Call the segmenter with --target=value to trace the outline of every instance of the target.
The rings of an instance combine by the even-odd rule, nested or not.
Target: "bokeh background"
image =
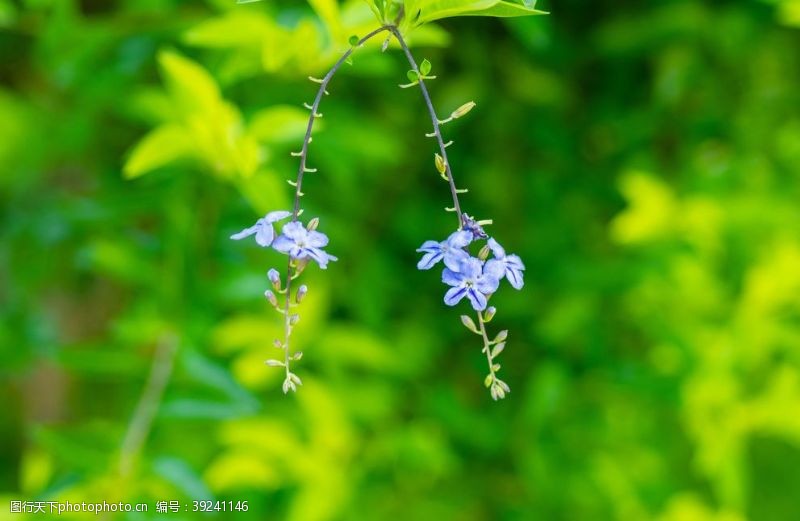
[[[323,74],[353,35],[376,26],[363,1],[276,1],[237,6],[226,0],[0,0],[0,519],[18,519],[8,511],[11,499],[149,502],[151,513],[100,517],[104,519],[280,519],[308,521],[345,519],[776,521],[800,519],[800,4],[797,0],[546,2],[550,15],[519,19],[456,18],[418,29],[408,37],[417,56],[433,62],[432,98],[443,115],[472,99],[478,108],[445,128],[456,178],[471,191],[462,200],[469,213],[496,221],[490,231],[527,263],[526,287],[518,293],[507,287],[492,299],[499,311],[491,326],[512,331],[500,371],[513,393],[496,404],[482,385],[486,361],[475,338],[459,324],[459,310],[445,308],[437,273],[416,271],[416,246],[453,230],[447,188],[434,169],[427,116],[418,89],[399,90],[408,66],[394,46],[381,55],[380,40],[362,49],[333,82],[309,160],[321,173],[307,178],[306,216],[318,215],[340,262],[305,274],[310,290],[295,339],[306,355],[296,368],[305,384],[296,395],[282,395],[280,371],[264,366],[281,323],[263,299],[267,269],[284,263],[279,254],[227,238],[271,209],[287,207],[303,119],[316,87],[304,78]],[[156,500],[247,500],[248,513],[154,515]]]

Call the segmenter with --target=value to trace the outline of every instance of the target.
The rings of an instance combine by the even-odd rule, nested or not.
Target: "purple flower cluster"
[[[473,229],[460,229],[452,234],[444,241],[425,241],[417,251],[424,254],[417,266],[420,270],[429,270],[441,260],[445,266],[442,275],[442,281],[451,288],[445,293],[444,302],[449,306],[454,306],[465,297],[469,300],[473,308],[478,311],[486,310],[488,298],[498,289],[500,281],[505,277],[515,289],[521,289],[524,283],[523,278],[524,265],[518,255],[507,255],[504,249],[493,238],[489,238],[483,233],[477,234]],[[488,238],[486,247],[478,257],[471,256],[467,249],[474,240]],[[485,260],[490,250],[494,258]]]
[[[315,218],[313,224],[306,227],[300,221],[293,220],[283,225],[280,235],[276,236],[272,225],[292,215],[289,211],[275,211],[267,214],[253,225],[231,236],[232,240],[239,240],[254,235],[257,243],[261,246],[266,248],[271,246],[275,250],[288,255],[294,260],[303,261],[313,260],[323,269],[327,268],[328,262],[339,260],[335,257],[322,250],[329,243],[328,237],[315,229],[318,222]]]

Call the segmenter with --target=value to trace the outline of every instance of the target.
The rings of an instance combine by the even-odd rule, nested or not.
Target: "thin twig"
[[[119,469],[121,475],[126,476],[130,474],[134,463],[140,452],[149,434],[163,394],[172,372],[179,342],[177,337],[173,334],[165,334],[159,340],[146,384],[127,429],[121,448],[120,454]]]
[[[493,384],[496,377],[494,367],[494,363],[493,358],[491,352],[491,344],[488,337],[485,326],[482,314],[479,310],[477,313],[479,326],[479,330],[483,339],[484,345],[483,350],[486,354],[488,364]]]

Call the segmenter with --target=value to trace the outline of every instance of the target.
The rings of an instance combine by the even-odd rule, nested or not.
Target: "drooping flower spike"
[[[421,270],[427,270],[443,259],[445,266],[442,272],[442,282],[451,287],[444,293],[444,303],[449,306],[455,306],[466,298],[477,315],[477,324],[467,315],[461,315],[461,322],[472,332],[482,337],[484,345],[483,350],[487,358],[489,369],[485,382],[493,399],[497,400],[503,398],[510,390],[509,386],[496,376],[501,366],[493,361],[505,348],[508,331],[503,331],[493,339],[489,339],[485,326],[495,316],[496,310],[495,306],[488,307],[488,301],[498,289],[501,280],[505,278],[515,289],[520,289],[524,286],[523,277],[524,265],[518,255],[507,255],[504,249],[495,239],[488,236],[481,226],[488,221],[476,221],[466,214],[461,217],[462,227],[451,235],[444,241],[439,242],[431,240],[425,242],[417,251],[425,254],[416,266]],[[476,258],[468,252],[468,247],[475,244],[486,238],[486,244],[482,246]],[[487,260],[491,252],[493,258]]]

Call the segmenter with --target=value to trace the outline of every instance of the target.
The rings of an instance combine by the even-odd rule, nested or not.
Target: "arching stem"
[[[416,62],[401,34],[396,26],[386,26],[399,43],[411,67],[417,74],[419,79],[418,83],[431,118],[434,133],[440,149],[440,154],[444,161],[445,171],[450,188],[452,198],[459,224],[460,229],[463,224],[462,213],[458,198],[458,194],[447,155],[446,148],[442,135],[440,125],[440,121],[436,113],[421,72],[419,70]]]
[[[328,84],[336,73],[356,49],[375,36],[387,30],[391,30],[391,26],[383,26],[364,36],[344,53],[327,73],[319,82],[320,86],[318,91],[310,108],[311,112],[300,152],[298,154],[300,161],[297,177],[295,183],[295,192],[292,221],[297,221],[300,211],[300,198],[302,194],[302,183],[304,175],[307,171],[307,156],[314,123],[318,116],[318,112],[322,97],[327,93]],[[291,257],[288,263],[286,275],[285,298],[283,313],[284,323],[284,335],[283,348],[286,379],[290,379],[290,363],[291,359],[290,338],[292,328],[290,307],[291,299],[292,281],[295,273]]]
[[[363,37],[353,46],[345,52],[323,78],[320,82],[320,87],[311,106],[311,112],[301,150],[299,154],[300,159],[300,163],[296,181],[296,185],[293,214],[293,221],[296,221],[300,210],[300,200],[303,178],[307,167],[306,163],[309,144],[311,140],[311,135],[315,119],[317,118],[319,106],[321,102],[322,96],[326,93],[328,84],[339,69],[343,65],[353,52],[353,51],[378,34],[388,30],[392,30],[393,26],[382,26]]]

